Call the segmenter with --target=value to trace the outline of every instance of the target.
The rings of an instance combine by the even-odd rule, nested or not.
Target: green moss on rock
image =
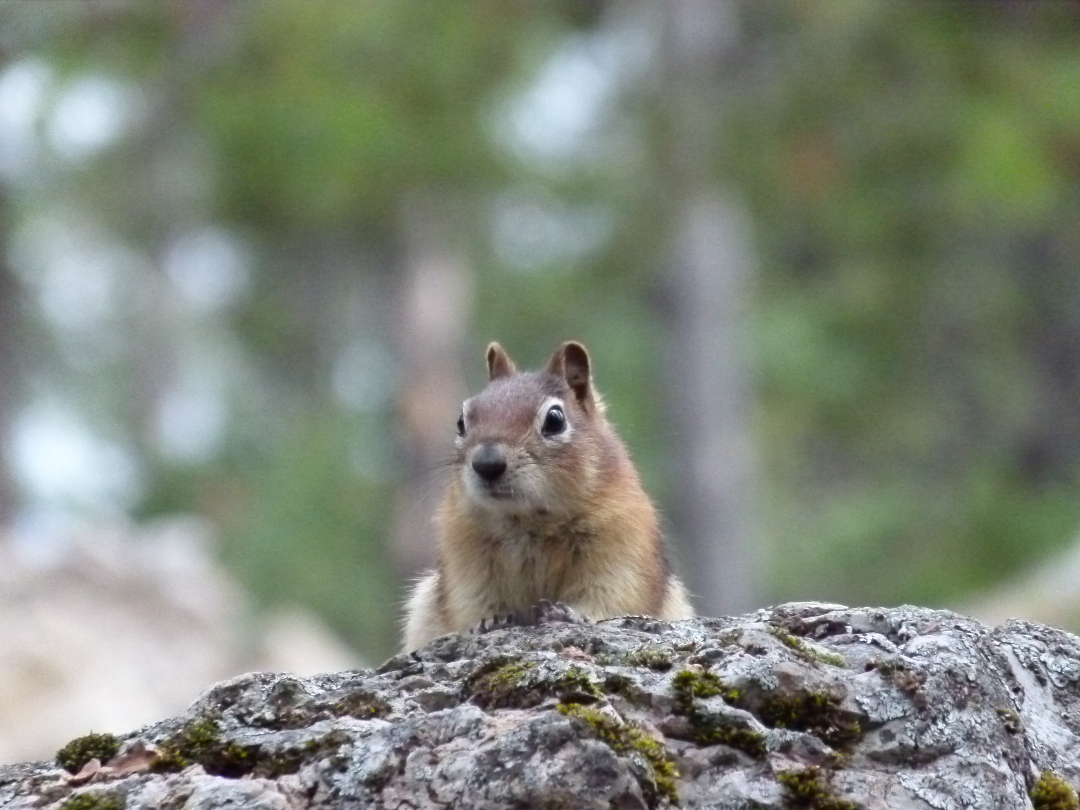
[[[208,716],[189,721],[176,733],[159,744],[159,752],[153,764],[153,770],[160,772],[177,771],[196,763],[200,765],[210,774],[236,778],[250,773],[257,764],[256,748],[237,745],[223,738],[218,720]]]
[[[644,785],[651,806],[655,806],[661,796],[673,804],[678,804],[678,798],[676,781],[679,775],[674,763],[668,756],[664,746],[640,728],[629,723],[621,723],[598,709],[574,704],[563,704],[557,707],[559,712],[584,724],[592,734],[618,753],[625,754],[637,753],[646,761],[652,780],[652,785]]]
[[[499,708],[508,706],[525,707],[537,704],[542,696],[537,690],[523,688],[526,677],[536,665],[530,662],[524,662],[517,659],[498,659],[481,668],[466,680],[466,686],[476,703],[486,708]]]
[[[78,794],[69,798],[59,805],[59,810],[124,810],[126,803],[125,798],[121,795],[109,793],[94,792]]]
[[[561,676],[552,680],[550,684],[551,691],[559,697],[561,703],[568,704],[586,704],[598,702],[603,699],[603,693],[598,685],[585,670],[579,667],[571,667]]]
[[[333,715],[337,717],[347,716],[359,719],[371,719],[385,716],[390,713],[391,708],[388,702],[376,695],[364,692],[356,692],[340,698],[333,703],[331,707]]]
[[[252,776],[272,779],[297,772],[304,763],[327,758],[335,765],[342,765],[345,759],[338,751],[350,741],[348,734],[341,730],[334,730],[320,738],[309,741],[299,748],[291,748],[271,753],[259,752],[256,762],[251,772]]]
[[[860,805],[852,801],[836,797],[827,784],[824,773],[820,768],[814,767],[808,769],[778,774],[777,779],[783,787],[786,801],[794,807],[812,810],[860,810]]]
[[[847,662],[839,655],[805,642],[782,627],[770,626],[768,629],[771,634],[805,661],[821,663],[836,667],[845,667]]]
[[[507,707],[524,708],[536,705],[549,696],[556,696],[562,703],[577,704],[587,704],[602,700],[604,696],[600,686],[584,668],[573,666],[560,673],[542,678],[535,663],[513,660],[493,663],[483,668],[468,679],[466,687],[478,704],[486,708],[502,708]]]
[[[667,671],[673,667],[673,656],[670,650],[663,647],[646,645],[633,650],[626,654],[624,660],[626,666],[640,666],[659,671]]]
[[[875,669],[901,692],[910,699],[918,709],[926,708],[927,700],[921,689],[927,679],[925,673],[916,669],[910,669],[908,665],[898,657],[889,659],[873,659],[868,664],[868,669]]]
[[[119,738],[111,734],[98,734],[92,733],[74,739],[61,748],[56,755],[56,763],[71,773],[77,773],[90,760],[96,758],[103,764],[114,757],[118,753],[120,746]]]
[[[738,700],[740,696],[738,690],[728,689],[715,674],[705,670],[686,669],[681,671],[674,676],[672,682],[676,701],[681,707],[689,706],[695,698],[706,698],[721,695],[726,701],[731,702]]]
[[[696,703],[694,699],[722,696],[726,702],[737,702],[741,694],[736,690],[727,688],[717,676],[710,672],[687,669],[676,674],[672,680],[677,714],[687,717],[690,724],[693,742],[702,746],[724,744],[742,751],[755,758],[762,758],[766,752],[765,740],[762,734],[744,726],[740,726],[728,719],[704,712]]]
[[[806,690],[788,694],[768,695],[753,711],[767,726],[806,732],[816,736],[834,748],[841,748],[855,742],[863,736],[863,729],[858,721],[850,719],[840,707],[840,700],[834,695],[827,692]]]
[[[319,721],[346,716],[362,719],[370,719],[390,714],[391,706],[376,694],[365,690],[344,689],[314,697],[307,693],[300,682],[291,678],[283,678],[274,685],[266,704],[270,712],[258,712],[245,720],[251,724],[276,730],[306,728]]]
[[[1033,785],[1029,793],[1034,810],[1080,810],[1080,800],[1075,790],[1059,775],[1050,771],[1044,771]]]

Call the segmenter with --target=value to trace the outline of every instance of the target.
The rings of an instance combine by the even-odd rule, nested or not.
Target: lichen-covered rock
[[[74,776],[54,762],[0,767],[0,808],[171,810],[299,810],[303,808],[652,808],[676,805],[724,810],[924,810],[1074,808],[1080,775],[1080,638],[1045,627],[1016,621],[994,629],[951,613],[917,608],[865,609],[797,602],[738,618],[664,622],[632,617],[591,624],[558,623],[439,638],[417,653],[397,656],[379,668],[302,679],[282,674],[250,674],[209,689],[185,714],[123,737],[119,756]]]

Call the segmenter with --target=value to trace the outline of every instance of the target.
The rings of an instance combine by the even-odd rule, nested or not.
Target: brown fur
[[[464,404],[465,435],[458,440],[454,469],[436,516],[439,546],[439,567],[419,582],[409,600],[404,648],[413,650],[442,633],[467,631],[481,620],[502,613],[525,613],[540,600],[564,602],[592,620],[626,614],[647,614],[671,620],[693,616],[681,582],[672,574],[664,556],[657,516],[624,447],[605,417],[603,404],[593,387],[588,353],[579,343],[562,343],[542,372],[517,372],[512,360],[497,343],[486,351],[490,385]],[[488,486],[470,465],[482,446],[496,447],[506,462],[506,472]],[[540,427],[552,403],[564,410],[567,428],[557,436],[542,435]]]

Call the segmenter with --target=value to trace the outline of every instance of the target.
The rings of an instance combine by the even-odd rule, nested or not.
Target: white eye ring
[[[554,397],[547,397],[537,411],[536,424],[536,430],[542,438],[548,441],[565,442],[572,433],[573,429],[569,419],[566,414],[565,404],[561,399]]]

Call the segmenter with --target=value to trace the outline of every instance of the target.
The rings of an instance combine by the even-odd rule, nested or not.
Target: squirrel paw
[[[532,609],[532,624],[539,625],[555,622],[565,622],[577,624],[588,623],[586,619],[577,611],[568,604],[560,602],[552,602],[548,600],[540,600]]]
[[[556,622],[582,624],[589,621],[568,604],[546,600],[541,600],[524,615],[512,612],[496,614],[482,619],[470,632],[478,635],[509,627],[526,626],[536,626]]]
[[[519,626],[523,624],[519,616],[513,613],[506,613],[484,618],[469,632],[477,635],[509,627]]]

